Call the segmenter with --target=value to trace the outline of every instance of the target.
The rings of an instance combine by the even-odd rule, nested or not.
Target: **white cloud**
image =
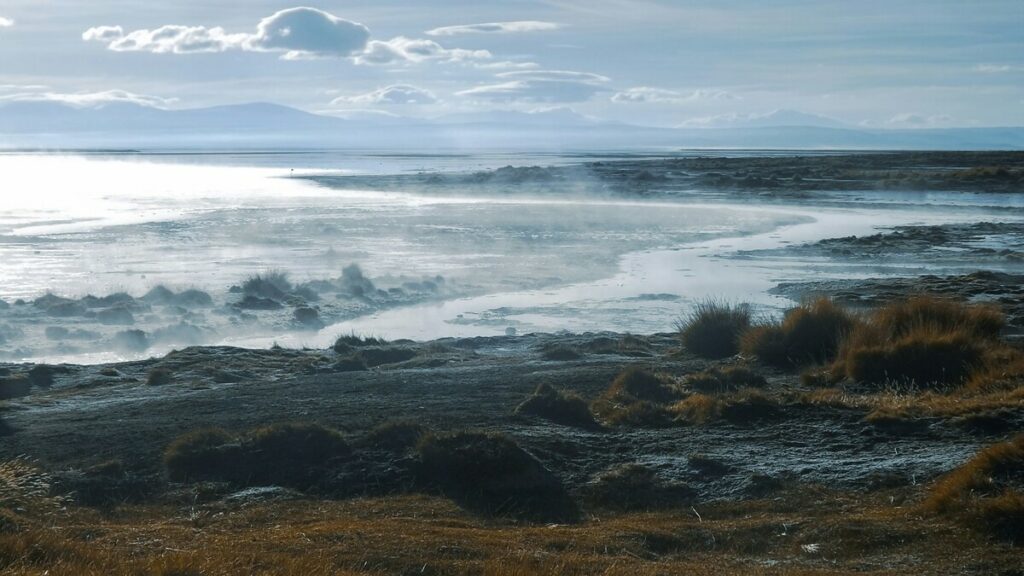
[[[122,26],[98,26],[86,30],[82,35],[82,39],[86,41],[113,42],[125,36]]]
[[[308,55],[341,57],[351,55],[364,49],[369,39],[369,29],[364,25],[343,19],[323,11],[312,8],[299,7],[279,11],[273,15],[262,20],[257,27],[257,34],[249,40],[250,47],[271,51],[285,51],[290,55]]]
[[[611,101],[619,103],[648,103],[681,104],[705,100],[740,100],[740,97],[727,91],[719,90],[698,89],[687,94],[676,91],[650,87],[642,86],[628,89],[617,93],[612,96]]]
[[[87,30],[83,35],[83,40],[106,42],[109,50],[120,52],[142,51],[156,53],[167,53],[182,54],[208,52],[221,52],[232,49],[242,49],[250,35],[245,34],[229,34],[221,27],[210,28],[169,25],[152,30],[142,29],[125,34],[119,26],[104,26]]]
[[[928,128],[948,125],[953,119],[949,116],[944,114],[934,115],[928,115],[913,113],[902,113],[897,114],[885,121],[885,126],[896,128]]]
[[[35,92],[42,91],[49,89],[49,85],[35,84],[30,84],[26,85],[18,84],[0,84],[0,92],[26,92],[31,91]]]
[[[599,92],[609,90],[604,84],[611,80],[607,77],[592,73],[557,70],[522,70],[500,73],[495,76],[506,81],[476,87],[457,92],[457,95],[480,100],[515,101],[554,103],[582,102],[589,99]]]
[[[15,24],[14,20],[8,18],[2,17],[0,17],[0,28],[4,28],[11,27]]]
[[[152,30],[144,29],[127,32],[120,26],[101,26],[88,29],[82,35],[83,40],[105,43],[110,50],[123,52],[134,51],[181,54],[237,50],[275,52],[283,52],[285,58],[336,57],[350,56],[364,49],[369,39],[369,30],[361,24],[342,19],[323,11],[311,8],[299,7],[280,11],[262,20],[258,25],[255,33],[229,33],[220,27],[166,25]]]
[[[377,89],[371,92],[359,95],[338,97],[331,102],[332,105],[354,104],[363,105],[419,105],[436,103],[438,99],[431,91],[410,85],[397,84]]]
[[[973,69],[975,72],[992,74],[1005,73],[1024,69],[1004,64],[978,64]]]
[[[512,69],[525,70],[540,68],[540,65],[534,62],[524,61],[525,62],[509,61],[496,61],[494,62],[480,62],[473,64],[476,68],[484,70],[508,70]]]
[[[560,70],[529,70],[527,71],[513,71],[496,74],[500,78],[533,81],[561,81],[580,82],[596,84],[609,82],[610,78],[602,75],[585,72],[581,72]]]
[[[51,92],[22,92],[0,96],[0,101],[39,102],[56,102],[80,108],[94,108],[113,103],[129,103],[154,108],[163,108],[177,100],[154,96],[144,95],[116,89],[96,92],[65,93]]]
[[[794,110],[778,109],[767,113],[729,113],[710,116],[690,118],[677,126],[681,128],[747,128],[793,126],[807,126],[837,128],[844,128],[849,127],[846,123],[830,117]]]
[[[490,59],[492,55],[488,50],[447,49],[432,40],[424,39],[414,39],[400,36],[387,41],[370,41],[364,52],[356,56],[355,60],[357,64],[378,65],[401,63],[417,63],[427,61],[456,62],[471,62]]]
[[[450,36],[462,34],[483,34],[496,33],[501,34],[557,30],[561,25],[552,22],[536,21],[510,21],[508,22],[496,22],[440,27],[427,31],[426,34],[433,36]]]

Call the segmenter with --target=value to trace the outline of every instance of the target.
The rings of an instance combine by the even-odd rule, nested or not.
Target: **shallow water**
[[[286,332],[254,337],[225,336],[209,344],[326,346],[341,332],[416,339],[532,332],[613,330],[643,333],[667,330],[696,301],[710,297],[753,302],[771,310],[786,304],[766,291],[780,281],[907,273],[915,263],[852,268],[805,260],[731,258],[734,251],[777,247],[831,237],[870,233],[881,227],[986,220],[1022,221],[1017,199],[959,194],[927,195],[916,205],[874,193],[829,195],[819,204],[635,201],[590,198],[561,192],[556,182],[543,198],[474,196],[472,188],[445,196],[324,188],[292,175],[324,172],[389,174],[407,170],[476,169],[523,160],[517,157],[400,157],[307,158],[262,156],[250,166],[222,166],[225,158],[96,156],[0,155],[5,197],[0,212],[0,299],[34,298],[48,291],[71,297],[122,290],[138,295],[159,284],[221,292],[253,273],[284,269],[297,281],[337,277],[343,266],[355,262],[374,278],[417,278],[440,275],[463,297],[377,313],[330,326],[317,333]],[[71,357],[50,351],[33,359],[109,362],[126,356],[93,353]],[[580,159],[562,156],[548,163],[568,163]],[[229,161],[245,163],[245,157],[229,156]]]

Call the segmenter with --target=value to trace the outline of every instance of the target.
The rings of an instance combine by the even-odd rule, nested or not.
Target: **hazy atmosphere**
[[[1024,516],[1024,2],[927,1],[353,0],[301,5],[267,1],[1,0],[0,5],[0,573],[7,575],[142,576],[528,575],[1021,576]]]
[[[141,3],[119,1],[7,0],[0,10],[0,70],[4,70],[1,101],[57,101],[84,107],[119,101],[175,109],[266,101],[333,116],[381,115],[422,118],[505,110],[531,111],[562,108],[596,119],[659,127],[744,127],[770,122],[770,115],[782,109],[796,125],[806,114],[822,125],[882,128],[925,128],[1015,126],[1024,125],[1024,38],[1024,13],[1018,1],[809,2],[676,2],[649,0],[563,0],[486,3],[452,0],[424,6],[422,2],[325,2],[312,9],[271,1]]]

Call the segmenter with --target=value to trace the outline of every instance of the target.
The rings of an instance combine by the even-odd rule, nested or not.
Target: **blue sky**
[[[376,113],[423,117],[501,109],[530,110],[564,107],[602,119],[663,126],[727,126],[778,109],[792,109],[871,127],[924,127],[1024,125],[1024,1],[874,0],[843,1],[777,0],[670,1],[666,0],[326,1],[307,5],[272,0],[143,2],[124,0],[4,0],[0,5],[0,99],[57,99],[83,106],[124,99],[165,107],[190,107],[257,101],[269,101],[336,115]]]

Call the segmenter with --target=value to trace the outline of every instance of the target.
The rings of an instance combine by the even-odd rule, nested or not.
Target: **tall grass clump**
[[[677,322],[680,340],[685,348],[692,353],[705,358],[714,359],[729,357],[738,353],[740,336],[751,326],[751,310],[748,304],[732,304],[717,300],[707,300],[698,303],[691,313]]]
[[[254,275],[249,277],[242,285],[242,291],[245,295],[249,296],[279,300],[283,299],[293,290],[293,286],[288,277],[288,273],[281,271],[270,271],[263,273]]]
[[[854,330],[843,346],[833,371],[858,382],[878,386],[896,385],[938,389],[959,387],[986,370],[1007,350],[999,340],[1004,325],[1003,316],[996,308],[982,305],[970,305],[933,297],[916,297],[879,308]]]
[[[834,359],[842,342],[859,322],[854,315],[827,298],[820,298],[803,304],[787,312],[781,322],[764,324],[752,327],[743,334],[740,341],[740,347],[743,354],[756,357],[766,364],[787,368],[826,363]]]

